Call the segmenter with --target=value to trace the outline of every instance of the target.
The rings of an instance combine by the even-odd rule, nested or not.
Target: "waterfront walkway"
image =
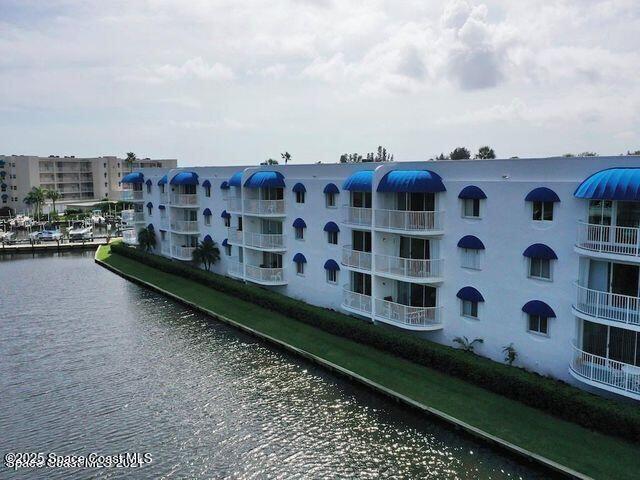
[[[470,432],[477,431],[478,436],[488,435],[485,439],[495,438],[501,445],[509,444],[538,456],[574,470],[578,478],[613,478],[621,480],[637,478],[637,445],[589,430],[439,372],[410,362],[373,348],[331,334],[248,302],[233,298],[197,283],[178,276],[162,272],[125,257],[110,254],[109,247],[100,247],[96,259],[125,275],[159,289],[203,310],[215,317],[219,316],[244,328],[249,328],[275,341],[294,346],[297,352],[308,358],[328,362],[344,374],[352,375],[355,380],[374,383],[392,395],[427,412],[436,414]]]
[[[9,254],[24,253],[54,252],[76,250],[94,250],[99,246],[108,244],[107,237],[97,237],[92,240],[78,241],[74,242],[64,241],[57,242],[53,241],[38,243],[20,243],[10,244],[0,243],[0,254],[4,253]]]

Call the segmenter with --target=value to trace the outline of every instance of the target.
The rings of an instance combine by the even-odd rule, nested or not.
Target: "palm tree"
[[[149,252],[156,247],[156,239],[155,232],[148,228],[142,228],[138,233],[137,237],[138,243],[138,247],[146,252]]]
[[[220,257],[220,251],[215,242],[210,237],[206,237],[194,250],[192,256],[194,262],[198,264],[203,264],[206,270],[209,271],[212,265],[219,261]]]
[[[31,191],[27,195],[23,201],[30,206],[35,206],[35,213],[36,219],[40,217],[41,210],[41,206],[45,200],[45,190],[40,187],[33,187]]]
[[[60,197],[60,193],[56,190],[47,190],[46,193],[46,198],[52,201],[52,205],[53,212],[55,215],[56,211],[56,202]]]
[[[481,338],[476,338],[471,341],[465,336],[460,337],[454,337],[453,342],[458,344],[462,350],[468,352],[473,353],[475,348],[475,344],[483,344],[484,340]]]
[[[137,159],[136,154],[133,152],[128,152],[125,160],[125,164],[129,167],[129,171],[133,173],[133,164]]]

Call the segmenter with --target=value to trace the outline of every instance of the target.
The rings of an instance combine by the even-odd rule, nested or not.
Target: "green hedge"
[[[505,365],[448,346],[437,344],[401,331],[380,327],[331,310],[313,306],[266,289],[247,285],[241,282],[135,249],[121,244],[115,244],[111,246],[112,252],[134,259],[162,271],[184,277],[225,293],[253,303],[314,326],[333,334],[380,349],[411,361],[465,380],[494,392],[591,429],[597,430],[609,435],[616,435],[635,442],[640,441],[640,410],[638,406],[597,396],[571,386],[565,383],[518,368]]]

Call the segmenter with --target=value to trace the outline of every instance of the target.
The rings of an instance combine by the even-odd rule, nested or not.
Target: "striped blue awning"
[[[168,178],[166,174],[158,181],[158,186],[163,185],[164,185],[168,182]]]
[[[523,253],[523,256],[531,258],[545,259],[550,260],[554,260],[558,258],[555,252],[551,248],[546,245],[539,243],[530,245]]]
[[[560,202],[560,199],[556,193],[552,190],[546,187],[538,187],[533,190],[525,197],[525,201],[531,201],[554,202]]]
[[[526,313],[531,315],[535,315],[548,318],[555,318],[556,315],[552,308],[544,302],[539,300],[533,300],[528,302],[522,307],[522,311]]]
[[[470,286],[467,286],[460,289],[456,295],[460,299],[478,303],[479,302],[484,302],[484,299],[481,293],[475,288]]]
[[[335,222],[331,221],[330,221],[326,223],[323,230],[326,232],[339,232],[340,230],[338,226]]]
[[[140,184],[144,183],[144,175],[140,172],[134,172],[126,175],[122,178],[121,183],[136,184]]]
[[[323,193],[326,194],[332,193],[333,194],[339,194],[339,190],[337,186],[333,183],[328,183],[324,188]]]
[[[458,247],[468,249],[473,249],[482,250],[486,248],[483,243],[480,239],[475,236],[471,235],[466,235],[460,239],[457,245]]]
[[[229,185],[228,181],[223,181],[220,186],[220,189],[223,190],[228,190],[230,188]]]
[[[152,183],[151,179],[147,179],[145,183],[148,186],[152,186]]]
[[[296,228],[307,228],[306,222],[301,218],[296,218],[293,223],[293,227]]]
[[[241,171],[234,173],[230,178],[228,182],[229,187],[230,186],[237,187],[241,187],[241,186],[243,171]]]
[[[338,264],[335,260],[331,259],[330,259],[325,262],[324,267],[327,270],[335,271],[339,271],[340,269],[339,265]]]
[[[222,241],[221,245],[225,247],[229,246],[228,239],[226,238]]]
[[[213,240],[211,236],[207,234],[203,239],[203,242],[213,242]]]
[[[297,193],[301,192],[302,193],[306,192],[306,190],[305,186],[301,183],[296,183],[292,189],[293,192]]]
[[[205,180],[202,184],[202,187],[206,188],[210,188],[211,186],[211,184],[209,180]]]
[[[486,199],[487,197],[483,190],[478,187],[474,185],[469,185],[462,189],[457,198],[464,199]]]
[[[445,187],[440,176],[432,171],[426,170],[394,170],[384,175],[377,188],[377,192],[406,192],[429,193],[434,193],[446,191]]]
[[[152,208],[153,206],[152,202],[148,202],[146,205],[147,208]]]
[[[259,171],[254,173],[245,181],[244,186],[248,188],[285,188],[284,176],[280,172],[270,171]]]
[[[596,173],[584,180],[576,190],[574,196],[578,198],[608,200],[636,201],[640,201],[640,168],[610,168]]]
[[[366,170],[364,171],[359,171],[354,173],[345,180],[343,184],[343,189],[350,191],[357,191],[370,192],[372,191],[372,187],[374,171],[372,170]]]
[[[301,253],[296,253],[293,258],[293,262],[298,263],[307,263],[306,257]]]
[[[212,214],[211,210],[209,208],[205,208],[203,212],[203,216],[211,216]]]
[[[185,171],[177,173],[171,180],[170,183],[172,185],[198,185],[199,181],[198,180],[198,175],[194,172]]]
[[[225,210],[223,210],[221,214],[221,218],[231,218],[231,214],[230,214]]]

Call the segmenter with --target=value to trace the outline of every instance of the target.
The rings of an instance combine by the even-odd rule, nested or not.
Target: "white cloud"
[[[196,57],[186,61],[179,66],[168,64],[163,65],[155,69],[155,73],[159,78],[169,80],[179,80],[187,78],[228,81],[234,79],[234,74],[231,68],[221,63],[217,62],[210,65],[200,57]]]

